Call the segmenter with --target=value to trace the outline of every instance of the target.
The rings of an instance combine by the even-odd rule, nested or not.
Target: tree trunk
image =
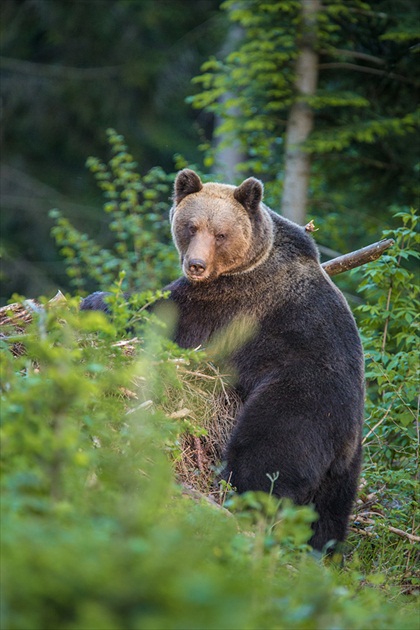
[[[224,137],[220,136],[217,142],[217,148],[215,158],[215,163],[213,169],[216,173],[223,173],[223,176],[226,182],[233,184],[238,176],[237,165],[245,161],[246,156],[238,140],[232,139],[228,145],[223,145]],[[233,96],[229,93],[226,93],[221,99],[221,101],[226,101]],[[219,116],[216,116],[216,128],[220,126],[221,120]],[[230,115],[235,115],[235,111],[232,107],[229,111]]]
[[[302,150],[302,145],[307,139],[313,127],[313,113],[310,107],[305,101],[305,97],[313,95],[316,91],[318,75],[318,55],[315,50],[317,14],[320,8],[320,0],[302,0],[301,27],[301,32],[299,40],[299,51],[296,63],[296,78],[295,83],[296,99],[290,110],[286,133],[286,146],[284,186],[281,211],[283,215],[301,225],[305,223],[306,208],[310,169],[310,155]]]
[[[243,149],[240,145],[239,141],[232,139],[229,144],[224,144],[224,136],[214,137],[216,146],[215,159],[215,163],[212,170],[217,173],[222,173],[226,182],[233,184],[238,175],[237,170],[237,165],[245,161],[246,157]],[[238,24],[232,24],[229,28],[225,42],[220,52],[222,58],[226,58],[232,51],[237,50],[243,35],[243,30]],[[216,115],[215,120],[215,129],[219,128],[223,121],[222,116]],[[220,102],[226,102],[232,97],[232,93],[227,92],[221,97]],[[231,108],[228,113],[235,117],[235,109]]]

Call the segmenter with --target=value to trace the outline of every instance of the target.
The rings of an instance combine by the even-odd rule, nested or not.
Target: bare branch
[[[372,74],[384,77],[413,85],[418,85],[418,81],[413,80],[401,75],[390,72],[356,64],[349,63],[345,62],[331,62],[320,64],[318,67],[319,70],[326,69],[346,69],[359,72]]]
[[[386,62],[382,59],[368,54],[350,50],[340,49],[334,49],[330,51],[328,50],[321,50],[320,53],[326,55],[333,57],[334,55],[341,56],[346,56],[354,58],[359,59],[379,65],[384,66]]]
[[[323,263],[322,266],[326,273],[330,276],[334,276],[378,259],[384,251],[394,244],[394,239],[385,239],[363,248]]]
[[[0,56],[0,67],[4,69],[23,74],[28,74],[32,76],[37,76],[50,78],[86,80],[115,77],[120,71],[122,66],[116,66],[85,68],[81,68],[58,65],[52,65]]]
[[[399,536],[402,537],[408,538],[410,541],[415,542],[420,542],[420,536],[414,535],[392,526],[388,526],[389,531],[394,533]]]
[[[395,534],[401,537],[406,538],[412,542],[420,542],[420,536],[413,534],[387,524],[380,521],[377,521],[367,517],[364,514],[354,515],[350,517],[351,521],[360,522],[361,525],[378,525],[386,529],[390,532]],[[372,532],[367,532],[364,530],[357,528],[350,528],[358,533],[364,533],[364,535],[372,535]],[[370,511],[368,514],[372,514]]]

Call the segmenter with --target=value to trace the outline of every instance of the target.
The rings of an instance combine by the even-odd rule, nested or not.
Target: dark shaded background
[[[200,161],[200,134],[211,131],[212,119],[188,106],[184,100],[192,92],[191,79],[198,72],[203,61],[220,46],[224,34],[223,17],[218,11],[220,0],[4,0],[1,4],[1,79],[2,107],[1,232],[2,280],[1,299],[2,304],[15,292],[31,297],[69,288],[63,264],[49,235],[52,223],[48,216],[49,210],[56,206],[76,225],[98,237],[105,236],[105,219],[100,213],[101,197],[92,177],[85,168],[85,161],[90,154],[105,159],[109,154],[104,131],[111,126],[125,137],[142,173],[156,164],[173,171],[173,155],[179,153],[191,162]]]

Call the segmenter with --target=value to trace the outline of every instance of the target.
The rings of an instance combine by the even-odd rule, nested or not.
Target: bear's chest
[[[207,345],[215,336],[223,331],[227,331],[232,324],[246,316],[247,309],[244,303],[240,300],[236,299],[232,296],[225,296],[225,300],[215,299],[201,299],[193,295],[191,296],[183,296],[181,300],[174,295],[173,300],[177,304],[178,314],[178,321],[175,336],[175,340],[181,347],[192,348],[202,345]]]
[[[171,301],[177,305],[178,316],[175,340],[181,347],[192,348],[201,345],[207,346],[216,336],[219,344],[225,342],[230,354],[246,341],[257,334],[258,330],[269,315],[279,310],[283,301],[274,277],[256,280],[254,273],[222,278],[217,282],[196,287],[189,284],[183,279],[179,279],[171,288]]]

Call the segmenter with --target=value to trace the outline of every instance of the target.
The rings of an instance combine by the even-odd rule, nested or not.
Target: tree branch
[[[385,239],[363,248],[335,258],[329,261],[322,263],[322,267],[329,276],[334,276],[349,270],[363,265],[379,258],[385,250],[395,243],[393,239]],[[30,300],[25,300],[25,306],[19,303],[11,304],[0,308],[0,326],[12,324],[19,327],[19,323],[22,323],[19,333],[23,332],[24,326],[32,320],[32,316],[28,307]],[[49,302],[53,303],[66,299],[59,290],[56,296]],[[307,232],[316,231],[312,220],[306,227]]]
[[[83,68],[71,67],[60,65],[47,64],[0,56],[0,67],[10,71],[34,76],[58,79],[64,79],[87,80],[102,78],[106,79],[117,75],[121,70],[121,66],[110,66]]]
[[[338,56],[345,56],[363,60],[369,62],[374,63],[378,65],[385,66],[385,61],[378,57],[361,52],[343,49],[339,49],[327,50],[324,49],[320,51],[320,54],[327,55],[331,57]]]
[[[356,64],[349,63],[345,62],[332,62],[328,63],[319,64],[318,68],[319,70],[326,69],[345,69],[382,76],[387,78],[396,80],[413,85],[418,85],[418,81],[413,80],[401,75],[390,72]]]
[[[356,526],[358,522],[362,525],[378,525],[386,529],[390,532],[395,534],[401,537],[406,538],[411,542],[420,542],[420,536],[413,534],[387,524],[380,521],[374,520],[368,517],[364,514],[357,514],[350,517]],[[373,535],[373,532],[367,531],[356,527],[350,530],[355,531],[358,533],[362,533],[362,531],[364,535]],[[366,513],[369,514],[377,514],[370,512]]]
[[[379,258],[385,250],[395,243],[393,239],[385,239],[367,246],[363,248],[335,258],[322,264],[323,268],[329,276],[334,276],[349,270],[363,265]]]

